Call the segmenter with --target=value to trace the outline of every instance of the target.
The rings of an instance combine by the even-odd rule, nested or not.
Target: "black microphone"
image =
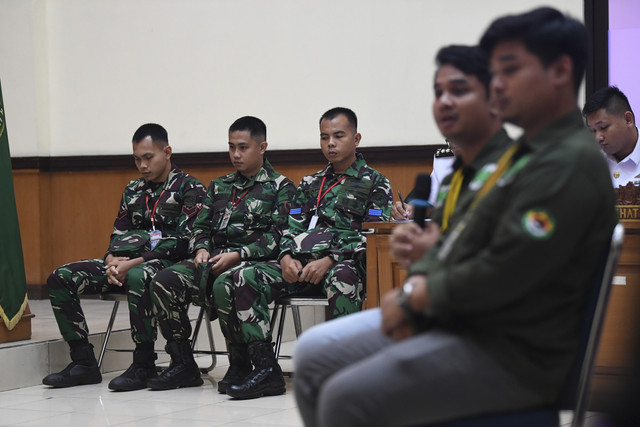
[[[431,178],[429,174],[422,173],[417,175],[413,192],[413,197],[410,203],[414,208],[414,222],[420,227],[424,229],[425,225],[424,223],[426,216],[427,208],[432,207],[428,200],[430,195],[431,185]]]

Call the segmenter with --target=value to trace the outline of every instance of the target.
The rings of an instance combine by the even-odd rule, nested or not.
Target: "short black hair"
[[[577,20],[567,16],[552,7],[541,7],[522,14],[514,15],[509,15],[496,19],[485,32],[480,41],[480,47],[489,57],[498,43],[504,41],[521,41],[529,52],[537,56],[545,67],[549,66],[561,56],[566,54],[571,58],[573,65],[573,77],[574,91],[578,92],[584,73],[589,55],[589,45],[590,41],[588,32],[583,24]]]
[[[244,116],[234,121],[229,128],[229,133],[236,131],[249,131],[251,138],[255,140],[258,143],[265,141],[267,136],[267,131],[265,123],[260,119],[256,117],[250,116]]]
[[[132,139],[132,143],[138,143],[147,137],[151,138],[153,143],[158,145],[162,147],[168,145],[168,134],[165,128],[158,124],[152,123],[148,123],[139,127],[135,132]]]
[[[319,125],[324,120],[332,120],[339,115],[343,115],[347,118],[348,122],[352,125],[355,131],[357,132],[357,117],[355,113],[351,109],[343,107],[335,107],[325,112],[321,117],[319,121]]]
[[[583,108],[582,113],[585,118],[590,115],[603,108],[608,114],[622,116],[627,110],[634,114],[628,99],[624,93],[615,86],[609,86],[600,89],[593,94],[591,96],[585,104]]]
[[[490,94],[490,90],[491,74],[489,70],[488,58],[484,51],[477,46],[452,45],[443,47],[439,50],[436,56],[436,64],[438,69],[445,65],[451,65],[465,74],[474,76],[485,86],[487,98]]]

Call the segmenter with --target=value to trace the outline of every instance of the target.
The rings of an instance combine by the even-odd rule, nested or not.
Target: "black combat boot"
[[[153,343],[143,345],[138,344],[133,354],[133,363],[123,374],[111,380],[108,386],[110,390],[125,391],[130,391],[143,389],[147,387],[147,380],[157,377],[155,362],[157,356],[153,348]]]
[[[194,359],[189,340],[182,341],[168,341],[165,348],[167,352],[171,357],[171,362],[169,367],[160,375],[147,381],[147,387],[156,390],[166,390],[186,387],[201,386],[203,382],[199,368]]]
[[[231,385],[238,385],[242,383],[244,379],[252,370],[252,365],[249,357],[247,344],[244,343],[240,344],[231,343],[227,342],[227,344],[229,355],[230,366],[223,379],[218,382],[218,392],[225,395],[227,388]]]
[[[232,397],[239,399],[251,399],[260,397],[266,395],[280,395],[285,393],[285,383],[281,369],[276,360],[271,343],[264,341],[257,341],[248,344],[248,350],[251,361],[255,368],[243,381],[241,385],[230,385],[227,389],[227,394]]]
[[[94,384],[102,382],[102,377],[94,354],[93,347],[88,341],[83,340],[79,342],[68,342],[71,347],[70,353],[72,361],[65,369],[60,372],[51,374],[47,376],[43,379],[43,384],[58,388],[69,387],[79,385]]]

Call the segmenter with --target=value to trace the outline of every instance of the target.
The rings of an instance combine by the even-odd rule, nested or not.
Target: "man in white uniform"
[[[610,86],[601,89],[594,93],[585,104],[582,112],[587,122],[588,127],[592,130],[606,157],[614,187],[624,186],[629,182],[633,182],[637,186],[640,182],[640,144],[638,144],[638,130],[635,123],[635,117],[627,98],[616,86]]]
[[[433,167],[430,175],[431,181],[430,195],[428,200],[431,205],[435,206],[439,189],[443,179],[453,171],[452,167],[455,160],[456,152],[456,147],[448,141],[449,147],[445,148],[437,149],[433,159]],[[409,220],[413,218],[413,206],[402,201],[396,201],[392,207],[392,211],[391,215],[393,220]],[[406,202],[410,201],[415,190],[413,190],[406,198]]]

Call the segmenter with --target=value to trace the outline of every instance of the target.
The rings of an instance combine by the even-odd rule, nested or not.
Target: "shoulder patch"
[[[440,148],[436,150],[435,156],[436,158],[447,157],[453,157],[454,155],[453,150],[452,152],[451,148],[447,147],[448,148]]]
[[[554,233],[555,225],[555,221],[547,211],[539,209],[532,209],[526,212],[525,212],[522,218],[522,225],[525,232],[536,240],[543,240],[549,238]]]

